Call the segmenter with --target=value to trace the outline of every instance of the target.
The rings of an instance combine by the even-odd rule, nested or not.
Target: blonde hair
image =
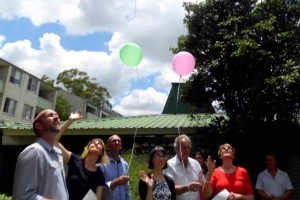
[[[97,161],[97,163],[106,164],[107,164],[109,160],[108,157],[107,152],[106,154],[106,149],[105,144],[102,139],[98,138],[94,138],[96,139],[93,139],[85,146],[83,151],[81,155],[81,156],[84,160],[88,155],[88,149],[91,143],[95,141],[99,141],[100,144],[102,148],[102,154]]]

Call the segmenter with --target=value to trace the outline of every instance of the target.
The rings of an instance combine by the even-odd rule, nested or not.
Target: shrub
[[[0,200],[12,200],[12,197],[8,196],[6,195],[8,194],[0,194]]]

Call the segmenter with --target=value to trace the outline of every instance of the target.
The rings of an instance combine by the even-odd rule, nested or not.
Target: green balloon
[[[134,43],[125,43],[120,50],[119,54],[120,56],[121,61],[126,65],[130,66],[131,67],[137,66],[141,61],[143,56],[141,48],[136,44]]]

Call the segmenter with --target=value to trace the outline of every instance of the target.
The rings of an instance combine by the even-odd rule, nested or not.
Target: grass
[[[130,164],[131,151],[130,153],[129,151],[121,155],[130,165],[129,171],[130,183],[129,181],[130,186],[131,196],[132,196],[132,200],[138,200],[140,199],[139,196],[138,188],[139,176],[140,171],[143,170],[147,172],[149,172],[149,169],[147,168],[148,158],[148,154],[142,154],[138,155],[134,154],[132,156],[131,162]]]

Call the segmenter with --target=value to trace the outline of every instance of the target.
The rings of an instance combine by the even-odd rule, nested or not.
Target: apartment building
[[[72,106],[71,109],[73,112],[77,110],[80,110],[85,119],[95,119],[111,117],[117,117],[121,116],[120,114],[110,109],[104,108],[100,108],[90,102],[86,99],[80,97],[70,93],[64,90],[59,89],[57,97],[58,96],[62,95],[65,98],[70,102]]]
[[[56,100],[57,92],[56,88],[42,81],[38,78],[33,75],[28,73],[16,66],[0,58],[0,120],[3,124],[20,123],[31,123],[35,116],[35,114],[46,108],[54,109]]]
[[[6,125],[17,123],[24,124],[33,122],[33,120],[37,113],[44,109],[55,109],[56,100],[58,95],[64,95],[70,102],[72,106],[72,111],[80,109],[85,119],[92,119],[121,116],[120,114],[108,109],[100,108],[94,105],[87,100],[63,90],[56,88],[33,75],[10,63],[0,58],[0,124],[8,124]]]

